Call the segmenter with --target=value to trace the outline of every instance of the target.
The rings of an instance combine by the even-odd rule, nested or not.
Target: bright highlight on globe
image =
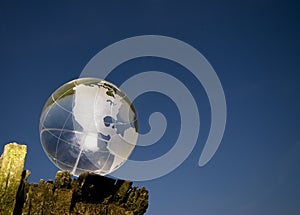
[[[60,169],[70,171],[73,175],[77,176],[86,171],[102,175],[109,174],[118,168],[128,159],[136,144],[138,136],[137,127],[137,116],[134,107],[124,92],[111,83],[97,78],[80,78],[67,83],[58,88],[48,99],[42,111],[40,119],[40,137],[43,148],[50,160]]]

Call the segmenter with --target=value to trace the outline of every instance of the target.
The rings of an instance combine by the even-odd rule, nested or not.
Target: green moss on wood
[[[22,179],[22,174],[24,166],[25,157],[26,155],[27,149],[25,145],[19,145],[15,143],[5,145],[4,150],[0,162],[1,162],[0,175],[0,214],[6,214],[8,215],[13,213],[15,207],[17,194],[20,183]]]
[[[53,215],[57,214],[74,215],[86,214],[109,215],[141,215],[145,213],[148,206],[148,191],[144,188],[133,187],[131,181],[117,180],[90,173],[84,173],[80,175],[78,179],[72,179],[70,173],[65,171],[58,171],[54,182],[41,180],[38,184],[30,184],[26,181],[30,173],[29,171],[23,171],[26,152],[26,146],[14,144],[10,144],[5,147],[3,155],[0,160],[0,214],[11,215],[9,214],[20,215],[29,215],[36,214]]]

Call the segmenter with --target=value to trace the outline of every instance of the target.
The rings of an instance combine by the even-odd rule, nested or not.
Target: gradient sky
[[[199,107],[201,118],[201,130],[198,142],[189,158],[176,170],[164,177],[149,181],[134,183],[138,186],[146,186],[150,193],[150,205],[146,215],[179,215],[183,214],[196,215],[220,215],[300,214],[300,105],[299,44],[300,32],[299,1],[214,1],[136,0],[100,2],[102,1],[12,1],[5,0],[0,2],[0,67],[1,77],[0,94],[1,98],[0,113],[0,146],[13,141],[29,145],[25,167],[33,172],[28,181],[38,182],[40,178],[53,179],[57,169],[44,154],[39,138],[39,118],[43,105],[52,92],[62,84],[78,77],[86,64],[95,54],[110,44],[132,36],[151,34],[170,36],[181,40],[193,46],[203,54],[214,68],[220,79],[226,96],[228,112],[226,131],[219,149],[211,161],[204,167],[198,167],[198,160],[209,131],[210,121],[210,112],[208,100],[204,91],[189,73],[174,62],[153,58],[136,59],[121,65],[110,75],[109,80],[119,85],[133,74],[149,70],[161,70],[173,75],[183,81],[193,93]],[[140,97],[134,102],[138,112],[141,131],[146,132],[149,128],[147,122],[149,114],[154,111],[161,111],[166,114],[169,126],[162,140],[152,146],[135,150],[132,157],[136,159],[146,159],[158,157],[170,149],[172,142],[178,135],[179,124],[178,111],[174,103],[161,94],[149,93]],[[128,71],[128,77],[118,75],[118,71]]]

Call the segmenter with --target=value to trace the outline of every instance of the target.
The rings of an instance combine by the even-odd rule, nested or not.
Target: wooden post
[[[14,209],[16,204],[16,198],[18,190],[20,184],[22,179],[22,175],[27,148],[26,145],[19,145],[15,143],[11,143],[6,145],[5,145],[3,153],[0,160],[0,214],[13,214]]]
[[[58,171],[54,182],[41,180],[38,184],[28,184],[27,179],[30,173],[28,170],[23,171],[26,152],[26,146],[13,143],[5,146],[3,155],[0,159],[0,215],[28,215],[32,214],[43,215],[56,215],[54,214],[77,215],[85,214],[94,215],[144,215],[148,206],[148,192],[144,187],[140,188],[134,187],[131,181],[117,180],[86,172],[80,175],[78,179],[72,179],[71,174],[65,171]]]

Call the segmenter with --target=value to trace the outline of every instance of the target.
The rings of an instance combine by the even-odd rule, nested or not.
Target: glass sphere
[[[62,170],[66,170],[77,176],[86,171],[93,172],[102,175],[108,174],[120,167],[128,158],[133,150],[136,144],[138,136],[137,127],[137,118],[135,110],[132,104],[126,95],[114,85],[106,81],[95,78],[80,78],[67,83],[58,88],[48,99],[42,111],[40,119],[40,137],[43,148],[48,157],[56,166]]]

